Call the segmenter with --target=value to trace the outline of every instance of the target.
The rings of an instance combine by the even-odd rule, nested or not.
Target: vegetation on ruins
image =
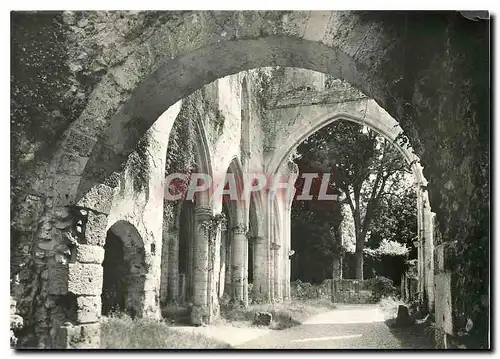
[[[125,315],[108,317],[102,324],[101,329],[101,349],[173,349],[222,349],[230,347],[226,344],[199,334],[183,333],[170,328],[167,323],[146,318],[132,319]]]
[[[371,130],[354,123],[343,121],[337,121],[308,137],[298,148],[299,157],[297,161],[302,172],[330,173],[330,191],[341,192],[340,207],[332,204],[329,209],[317,204],[315,209],[307,204],[302,203],[294,205],[293,212],[297,218],[308,218],[304,223],[297,223],[296,227],[305,225],[304,231],[309,233],[308,247],[317,248],[319,253],[323,253],[322,263],[328,263],[328,257],[339,248],[339,243],[343,243],[344,250],[355,250],[355,277],[362,280],[364,276],[364,259],[368,254],[372,256],[385,255],[405,255],[416,235],[416,208],[415,193],[409,180],[410,167],[392,143]],[[322,223],[321,227],[310,218]],[[324,235],[315,235],[319,231]]]

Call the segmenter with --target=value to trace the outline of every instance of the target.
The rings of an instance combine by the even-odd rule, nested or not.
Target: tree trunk
[[[342,277],[342,262],[341,255],[334,254],[333,258],[332,275],[332,279],[341,279]]]
[[[363,253],[362,249],[361,251],[356,250],[355,256],[356,264],[356,279],[361,280],[363,280]]]

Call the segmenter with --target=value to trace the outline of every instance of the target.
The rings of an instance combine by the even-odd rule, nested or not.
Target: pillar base
[[[205,325],[209,324],[209,311],[207,306],[205,305],[193,305],[191,309],[191,314],[190,316],[191,320],[191,324],[197,326]]]
[[[93,324],[71,325],[65,325],[58,328],[56,334],[54,341],[54,349],[100,349],[100,323],[91,323]]]

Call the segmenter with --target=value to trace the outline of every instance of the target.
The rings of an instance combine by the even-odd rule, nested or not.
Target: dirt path
[[[419,349],[407,341],[403,344],[391,331],[384,322],[384,314],[377,305],[341,305],[339,308],[313,317],[296,327],[279,331],[274,331],[255,339],[247,341],[235,348],[248,349],[254,348],[285,349]]]

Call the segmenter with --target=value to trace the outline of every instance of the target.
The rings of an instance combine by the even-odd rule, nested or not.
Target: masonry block
[[[89,211],[87,221],[85,232],[85,239],[86,243],[90,245],[99,246],[103,247],[105,243],[106,237],[107,214],[102,214],[96,213]]]
[[[87,263],[102,264],[104,257],[105,251],[103,247],[95,245],[79,245],[76,249],[76,258],[77,262],[82,263]]]
[[[70,153],[64,153],[61,157],[57,171],[57,173],[71,175],[80,175],[83,171],[87,162],[88,157],[83,157]]]
[[[100,323],[94,323],[92,324],[86,324],[73,326],[73,325],[63,326],[57,329],[54,346],[58,349],[100,349]]]
[[[53,206],[65,206],[74,204],[75,200],[77,196],[78,188],[81,178],[78,176],[72,176],[65,174],[59,174],[54,176],[53,185],[51,195],[53,199]]]
[[[73,263],[68,265],[68,291],[69,291],[77,295],[100,295],[102,291],[103,279],[103,269],[100,264],[80,263]]]
[[[110,187],[104,184],[94,183],[88,180],[82,179],[82,187],[88,188],[88,190],[83,198],[79,199],[77,206],[90,209],[96,212],[107,214],[109,214],[111,207],[113,196],[113,188]]]
[[[65,295],[68,291],[68,286],[69,270],[68,265],[63,264],[59,263],[55,263],[48,267],[48,293],[54,295]]]
[[[69,135],[68,140],[65,145],[65,150],[71,153],[73,153],[83,157],[88,157],[91,153],[94,146],[97,141],[96,139],[88,136],[82,133],[76,131],[72,131]]]
[[[101,299],[100,294],[96,296],[81,296],[77,297],[77,322],[81,324],[86,323],[93,323],[98,322],[101,316]]]

